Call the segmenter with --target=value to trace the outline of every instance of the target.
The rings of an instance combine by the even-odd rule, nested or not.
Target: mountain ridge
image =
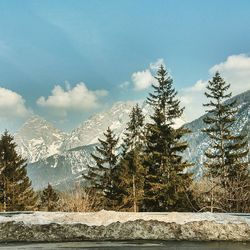
[[[34,146],[36,157],[30,158],[38,160],[29,162],[27,170],[29,175],[33,181],[33,185],[36,189],[40,189],[47,185],[48,182],[55,185],[63,186],[63,182],[73,181],[79,177],[81,173],[87,170],[88,166],[94,164],[91,154],[96,152],[95,149],[97,139],[102,137],[108,126],[110,126],[121,140],[124,131],[129,118],[129,113],[136,102],[118,102],[112,106],[109,110],[96,114],[88,120],[83,122],[74,130],[70,133],[66,134],[52,127],[52,132],[54,140],[52,145],[56,147],[50,151],[45,139],[52,133],[45,130],[50,126],[45,126],[44,139],[37,136],[42,141],[42,145],[36,145],[31,139],[31,143],[28,139],[30,135],[26,137],[28,146],[26,146],[29,150]],[[188,149],[183,154],[184,158],[195,164],[191,171],[194,172],[196,177],[200,177],[203,173],[202,165],[205,159],[204,152],[209,145],[209,139],[201,130],[205,125],[202,120],[204,115],[184,125],[193,132],[183,138],[188,141],[189,145]],[[230,100],[237,100],[239,104],[239,110],[236,115],[237,119],[233,129],[237,132],[244,131],[248,132],[248,140],[250,137],[249,133],[250,123],[250,90],[231,98]],[[149,105],[145,102],[141,104],[144,115],[146,115],[146,122],[150,121],[150,115],[152,112]],[[39,158],[38,152],[41,147],[45,153]],[[39,121],[39,126],[34,127],[38,129],[44,126],[44,122]],[[178,121],[177,126],[181,126],[184,120]],[[61,139],[60,143],[56,138]],[[35,138],[35,142],[39,139]],[[24,151],[25,147],[22,150]]]

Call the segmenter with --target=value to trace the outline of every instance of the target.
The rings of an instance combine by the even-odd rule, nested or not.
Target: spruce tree
[[[124,134],[124,142],[122,146],[123,150],[121,159],[114,173],[115,183],[119,192],[118,196],[117,198],[121,200],[118,203],[119,207],[123,209],[130,209],[132,208],[135,213],[139,210],[143,195],[143,187],[145,172],[145,170],[142,164],[142,152],[144,140],[144,116],[138,104],[131,110],[130,116],[130,120],[127,124],[126,130]]]
[[[36,206],[37,197],[34,192],[29,179],[27,175],[26,166],[26,160],[19,155],[16,150],[17,145],[15,144],[14,139],[6,130],[0,140],[0,181],[2,193],[1,194],[1,198],[2,206],[4,211],[12,211],[33,210]]]
[[[48,186],[42,191],[41,200],[41,202],[40,207],[46,209],[46,211],[55,211],[58,206],[59,196],[57,193],[49,183],[48,182]]]
[[[247,140],[246,135],[240,134],[236,134],[233,130],[233,126],[236,120],[235,116],[237,112],[237,106],[236,101],[232,101],[228,100],[232,94],[229,90],[231,84],[227,84],[224,79],[220,76],[219,72],[216,72],[213,78],[208,83],[205,95],[209,100],[209,102],[203,105],[208,108],[204,119],[203,120],[207,127],[203,130],[209,137],[211,142],[208,149],[205,153],[207,160],[204,164],[207,170],[207,174],[211,180],[212,186],[210,192],[210,206],[211,212],[216,207],[225,211],[239,211],[241,203],[250,202],[249,184],[245,185],[249,180],[249,173],[248,168],[249,164],[248,155]],[[219,197],[215,197],[214,189],[219,186],[223,190]],[[247,192],[248,187],[248,197],[244,197],[242,193]]]
[[[185,128],[174,129],[174,125],[175,119],[181,117],[184,109],[180,107],[180,102],[177,98],[177,93],[173,87],[173,81],[163,66],[161,65],[155,77],[158,83],[157,85],[152,85],[154,92],[150,93],[147,102],[153,107],[154,113],[151,117],[152,122],[147,125],[146,140],[146,144],[144,164],[147,168],[147,171],[144,190],[144,210],[149,211],[162,211],[185,210],[189,209],[189,198],[190,194],[189,187],[191,182],[191,178],[190,174],[184,173],[184,169],[192,165],[182,159],[181,153],[187,148],[187,143],[180,138],[188,132]]]
[[[116,153],[118,140],[111,129],[109,127],[104,134],[105,138],[104,140],[99,139],[100,146],[96,147],[97,154],[91,154],[96,163],[95,166],[88,166],[88,171],[84,178],[89,181],[89,186],[97,191],[104,199],[103,204],[104,208],[113,208],[114,205],[113,202],[115,198],[115,191],[113,187],[112,173],[117,165],[118,158],[118,154]]]
[[[143,114],[141,109],[137,103],[132,109],[131,113],[129,115],[130,119],[125,130],[124,134],[125,136],[123,140],[124,142],[122,145],[123,149],[123,153],[124,155],[129,151],[136,148],[140,148],[143,146],[144,140],[144,122],[145,118]]]

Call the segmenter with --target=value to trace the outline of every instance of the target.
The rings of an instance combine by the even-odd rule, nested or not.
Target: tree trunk
[[[134,208],[134,212],[137,212],[137,207],[136,192],[135,180],[135,176],[134,173],[132,177],[133,185],[133,200]]]
[[[7,199],[6,194],[6,190],[7,184],[4,179],[3,192],[3,212],[6,212],[7,206],[6,201]]]

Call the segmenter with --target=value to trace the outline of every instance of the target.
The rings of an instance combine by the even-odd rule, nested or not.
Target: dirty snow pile
[[[62,224],[84,224],[90,226],[99,226],[103,225],[106,226],[112,223],[117,222],[126,223],[124,222],[138,220],[151,221],[149,220],[160,221],[169,223],[184,224],[189,222],[202,221],[212,221],[223,224],[233,223],[234,224],[245,223],[250,225],[250,217],[235,216],[227,214],[215,213],[180,213],[176,212],[164,213],[143,213],[121,212],[107,211],[103,210],[98,212],[89,212],[85,213],[79,212],[36,212],[28,214],[16,214],[9,217],[0,215],[0,223],[11,222],[22,222],[25,224],[49,224],[53,223]]]

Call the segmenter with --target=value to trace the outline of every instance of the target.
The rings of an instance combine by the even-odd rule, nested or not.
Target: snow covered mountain
[[[53,126],[52,124],[48,122],[44,119],[36,115],[30,117],[17,132],[14,137],[16,142],[18,146],[19,153],[31,163],[43,159],[60,152],[60,148],[65,138],[66,134],[61,131]]]
[[[66,135],[41,118],[36,116],[29,119],[18,132],[15,137],[22,155],[28,159],[29,163],[27,170],[29,177],[33,180],[33,185],[36,189],[40,189],[46,186],[48,182],[56,186],[61,189],[67,187],[69,182],[74,182],[83,172],[87,170],[88,165],[93,165],[94,163],[91,153],[95,152],[95,147],[98,142],[98,138],[103,138],[103,134],[109,126],[120,139],[121,144],[125,128],[129,119],[129,115],[136,102],[130,101],[125,102],[117,102],[108,110],[94,115],[84,122],[70,133]],[[144,102],[140,105],[148,123],[152,110],[149,105]],[[181,126],[184,122],[181,118],[175,122],[177,127]]]
[[[103,134],[109,126],[113,130],[117,137],[122,141],[124,131],[129,120],[129,115],[132,109],[136,103],[135,101],[127,101],[125,102],[117,102],[108,110],[94,115],[71,132],[65,139],[61,147],[61,151],[63,151],[77,147],[85,145],[90,145],[98,142],[98,138],[103,139]],[[150,116],[153,112],[150,106],[145,102],[140,104],[142,108],[142,111],[145,116],[146,123],[150,120]],[[175,126],[179,127],[185,123],[183,119],[177,119]]]
[[[203,121],[204,116],[201,117],[185,125],[188,128],[193,132],[189,134],[183,138],[188,141],[189,146],[187,150],[185,151],[184,156],[189,161],[194,163],[193,171],[197,177],[201,176],[203,172],[202,166],[205,159],[204,155],[204,151],[208,148],[210,144],[210,140],[208,136],[202,132],[202,128],[206,127]],[[229,99],[230,102],[236,100],[238,107],[238,111],[236,115],[236,121],[233,126],[233,130],[236,134],[242,132],[248,136],[248,141],[250,146],[250,90]]]
[[[122,137],[121,136],[124,130],[129,119],[129,113],[131,112],[132,108],[136,103],[132,101],[125,102],[117,102],[108,110],[94,115],[84,122],[70,133],[65,139],[61,147],[62,152],[63,151],[85,145],[90,145],[98,142],[98,138],[103,139],[103,134],[109,126],[113,130],[118,137]]]
[[[117,136],[121,138],[129,118],[129,114],[135,102],[120,102],[116,103],[108,110],[95,115],[80,125],[69,134],[65,134],[43,119],[36,116],[29,119],[18,132],[15,137],[19,147],[19,149],[23,156],[28,158],[29,162],[28,169],[28,173],[33,182],[33,186],[38,190],[46,186],[48,182],[56,186],[60,189],[67,187],[72,186],[76,179],[80,178],[82,173],[86,171],[89,165],[94,164],[91,153],[95,152],[95,148],[98,138],[103,138],[103,134],[109,125],[113,129]],[[194,163],[193,171],[197,177],[201,176],[203,172],[202,164],[204,160],[204,151],[209,145],[209,138],[201,131],[204,125],[202,120],[203,116],[185,125],[193,132],[184,137],[189,142],[189,147],[184,153],[185,158]],[[236,116],[237,120],[234,126],[234,131],[238,132],[242,131],[247,132],[250,140],[250,90],[232,98],[236,99],[239,105],[239,110]],[[149,115],[153,113],[148,104],[144,103],[142,105],[143,112],[146,116],[146,121],[150,120]],[[184,120],[180,119],[176,121],[176,127],[183,125]]]
[[[67,134],[54,127],[53,125],[41,117],[35,115],[29,118],[17,132],[15,136],[15,140],[18,145],[19,152],[31,163],[44,159],[55,154],[64,154],[67,150],[86,145],[90,145],[98,142],[98,138],[103,139],[103,134],[109,126],[113,130],[117,137],[119,137],[121,142],[126,125],[129,120],[129,115],[133,106],[137,103],[134,101],[128,101],[126,102],[117,102],[109,109],[94,115]],[[152,111],[149,105],[145,103],[141,104],[143,112],[146,117],[146,122],[150,120],[150,116]],[[184,120],[180,119],[176,121],[176,127],[184,124]]]
[[[94,161],[92,157],[91,158],[91,153],[97,153],[95,148],[96,144],[91,144],[93,145],[79,147],[62,152],[63,153],[53,155],[45,159],[42,159],[36,162],[28,164],[27,169],[28,176],[31,178],[33,187],[37,190],[44,188],[49,183],[61,190],[69,190],[73,188],[76,180],[80,178],[82,181],[82,174],[85,173],[89,165],[91,166],[94,165]]]

